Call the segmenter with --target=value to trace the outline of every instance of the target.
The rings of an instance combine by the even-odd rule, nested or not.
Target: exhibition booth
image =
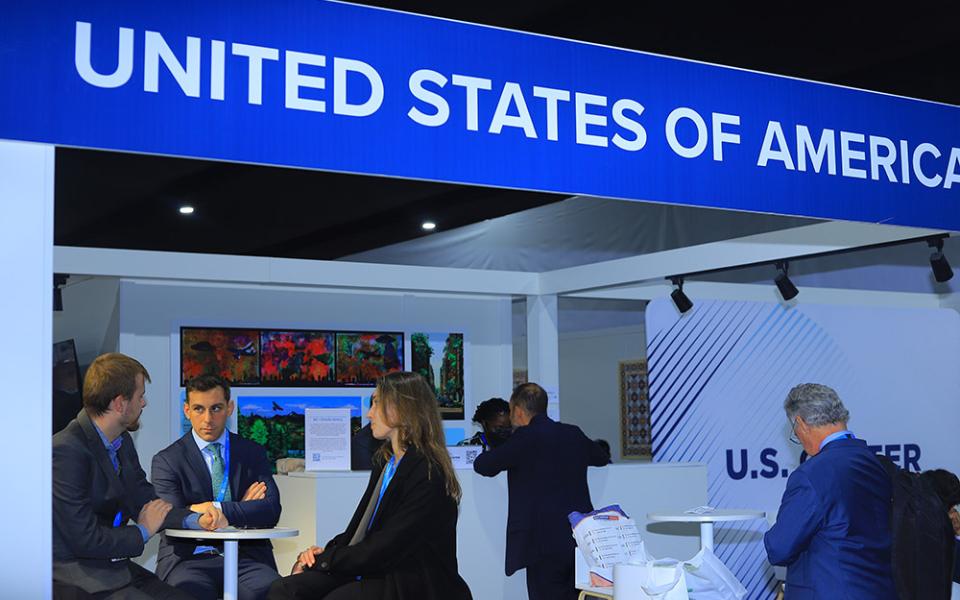
[[[50,556],[50,417],[50,341],[81,339],[79,363],[108,350],[134,355],[150,369],[149,406],[135,443],[149,476],[149,458],[183,434],[180,409],[186,368],[216,331],[245,331],[264,353],[271,334],[309,335],[341,349],[364,340],[405,367],[416,365],[413,338],[460,344],[459,387],[442,408],[450,444],[472,436],[471,412],[486,397],[507,397],[516,380],[537,381],[550,392],[550,413],[613,445],[614,465],[589,471],[594,505],[619,504],[642,524],[647,547],[656,556],[690,557],[700,544],[696,525],[651,522],[647,514],[705,506],[766,511],[773,518],[788,474],[801,460],[782,415],[783,394],[796,382],[818,381],[836,386],[850,409],[856,432],[907,469],[959,468],[960,442],[952,427],[960,381],[960,290],[956,281],[935,282],[928,259],[932,248],[960,265],[953,232],[960,229],[960,108],[633,52],[335,2],[296,2],[286,10],[221,3],[78,8],[40,1],[0,24],[7,51],[0,54],[5,92],[0,98],[0,258],[12,289],[0,297],[0,315],[15,351],[0,366],[19,419],[5,437],[5,471],[21,492],[0,502],[16,519],[8,534],[24,543],[2,550],[0,576],[19,597],[49,597],[50,565],[24,556]],[[53,246],[54,166],[57,145],[564,193],[562,202],[334,261]],[[458,471],[464,492],[458,529],[460,571],[478,599],[522,598],[524,575],[502,576],[507,478],[479,478],[468,466]],[[277,474],[283,498],[282,524],[302,533],[275,543],[281,572],[300,548],[326,540],[344,527],[368,478],[364,472]],[[262,406],[346,405],[360,418],[372,389],[339,362],[320,384],[269,380],[261,362],[234,388],[240,419],[273,413]],[[760,542],[766,521],[717,526],[716,552],[756,599],[769,597],[775,577]],[[54,272],[78,276],[62,293],[69,312],[54,319],[50,291]],[[787,274],[801,292],[794,300],[773,278]]]

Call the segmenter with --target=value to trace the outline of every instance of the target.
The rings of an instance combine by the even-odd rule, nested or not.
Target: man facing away
[[[794,387],[788,394],[784,407],[794,432],[791,440],[801,444],[810,457],[789,476],[775,524],[763,537],[770,564],[787,566],[786,599],[793,600],[836,598],[848,600],[896,600],[897,596],[891,573],[891,543],[890,518],[892,491],[890,480],[879,460],[847,427],[849,415],[834,389],[818,384],[804,384]]]
[[[576,598],[573,551],[575,545],[567,515],[573,511],[588,512],[592,510],[587,478],[587,466],[604,466],[609,463],[609,452],[587,437],[578,427],[553,421],[546,415],[547,396],[543,388],[533,382],[517,386],[510,399],[510,419],[516,430],[501,446],[487,449],[474,461],[474,469],[479,474],[492,477],[505,470],[508,474],[509,507],[508,512],[505,571],[508,576],[525,567],[529,600],[566,600]]]
[[[81,598],[146,600],[152,598],[178,600],[190,597],[161,581],[152,573],[128,560],[141,554],[148,539],[163,528],[215,528],[222,515],[216,510],[193,512],[183,508],[174,508],[166,501],[158,499],[153,487],[146,479],[130,434],[139,429],[142,410],[146,406],[145,381],[150,381],[148,371],[137,361],[118,352],[98,356],[89,366],[83,384],[83,408],[74,420],[53,437],[52,475],[53,509],[53,585],[55,598]],[[128,524],[129,519],[136,519],[136,525]]]
[[[235,408],[228,383],[220,377],[207,375],[195,378],[187,383],[183,411],[193,427],[189,432],[154,457],[152,465],[152,479],[159,495],[174,506],[202,512],[212,506],[222,511],[228,524],[239,527],[275,527],[281,514],[280,497],[264,447],[228,431],[225,424]],[[158,554],[157,573],[161,579],[200,600],[215,600],[222,595],[224,561],[221,547],[163,536]],[[238,589],[240,600],[256,600],[264,598],[272,582],[279,577],[270,540],[248,540],[239,545]]]

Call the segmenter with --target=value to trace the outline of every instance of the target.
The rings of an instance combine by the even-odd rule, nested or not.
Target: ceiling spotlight
[[[937,238],[933,239],[928,239],[928,246],[935,250],[930,257],[930,264],[936,281],[941,283],[949,281],[953,276],[953,271],[947,259],[943,253],[943,238]]]
[[[789,264],[785,261],[776,263],[778,273],[774,281],[784,301],[789,301],[796,297],[799,293],[798,289],[789,278],[787,274]]]
[[[179,213],[185,215],[189,215],[194,213],[194,207],[189,205],[186,205],[179,207]]]
[[[424,221],[421,226],[423,230],[428,231],[432,231],[436,229],[436,223],[431,221]]]
[[[671,298],[677,309],[681,314],[685,314],[687,312],[693,307],[693,303],[683,291],[683,277],[671,277],[670,280],[676,287],[670,294]]]

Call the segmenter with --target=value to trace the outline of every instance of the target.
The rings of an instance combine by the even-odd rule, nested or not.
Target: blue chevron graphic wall
[[[953,310],[807,305],[787,307],[774,303],[695,300],[694,310],[681,317],[668,299],[652,301],[647,309],[647,336],[654,462],[696,462],[708,464],[708,497],[711,507],[761,509],[774,517],[789,473],[800,463],[800,447],[789,442],[790,429],[781,406],[789,389],[798,383],[815,382],[834,386],[851,412],[850,428],[878,452],[913,470],[943,468],[960,472],[960,314]],[[774,571],[767,561],[761,538],[769,523],[758,521],[719,526],[716,532],[716,553],[748,588],[750,600],[773,599]]]

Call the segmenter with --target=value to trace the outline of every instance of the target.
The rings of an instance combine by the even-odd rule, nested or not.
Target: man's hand
[[[212,505],[212,503],[204,503],[209,505],[208,509],[199,517],[199,525],[204,529],[211,531],[229,526],[229,522],[221,510]]]
[[[212,501],[209,501],[190,505],[189,509],[193,512],[202,514],[208,512],[212,508],[216,508]]]
[[[160,528],[167,515],[172,508],[171,504],[161,499],[156,499],[149,502],[143,506],[139,514],[137,522],[145,528],[149,536],[153,536]]]
[[[266,495],[266,483],[257,481],[251,484],[242,497],[241,501],[251,501],[264,499]]]
[[[323,548],[316,546],[312,546],[299,554],[297,562],[295,563],[291,572],[291,575],[302,573],[305,568],[312,568],[315,563],[315,557],[323,552]]]

